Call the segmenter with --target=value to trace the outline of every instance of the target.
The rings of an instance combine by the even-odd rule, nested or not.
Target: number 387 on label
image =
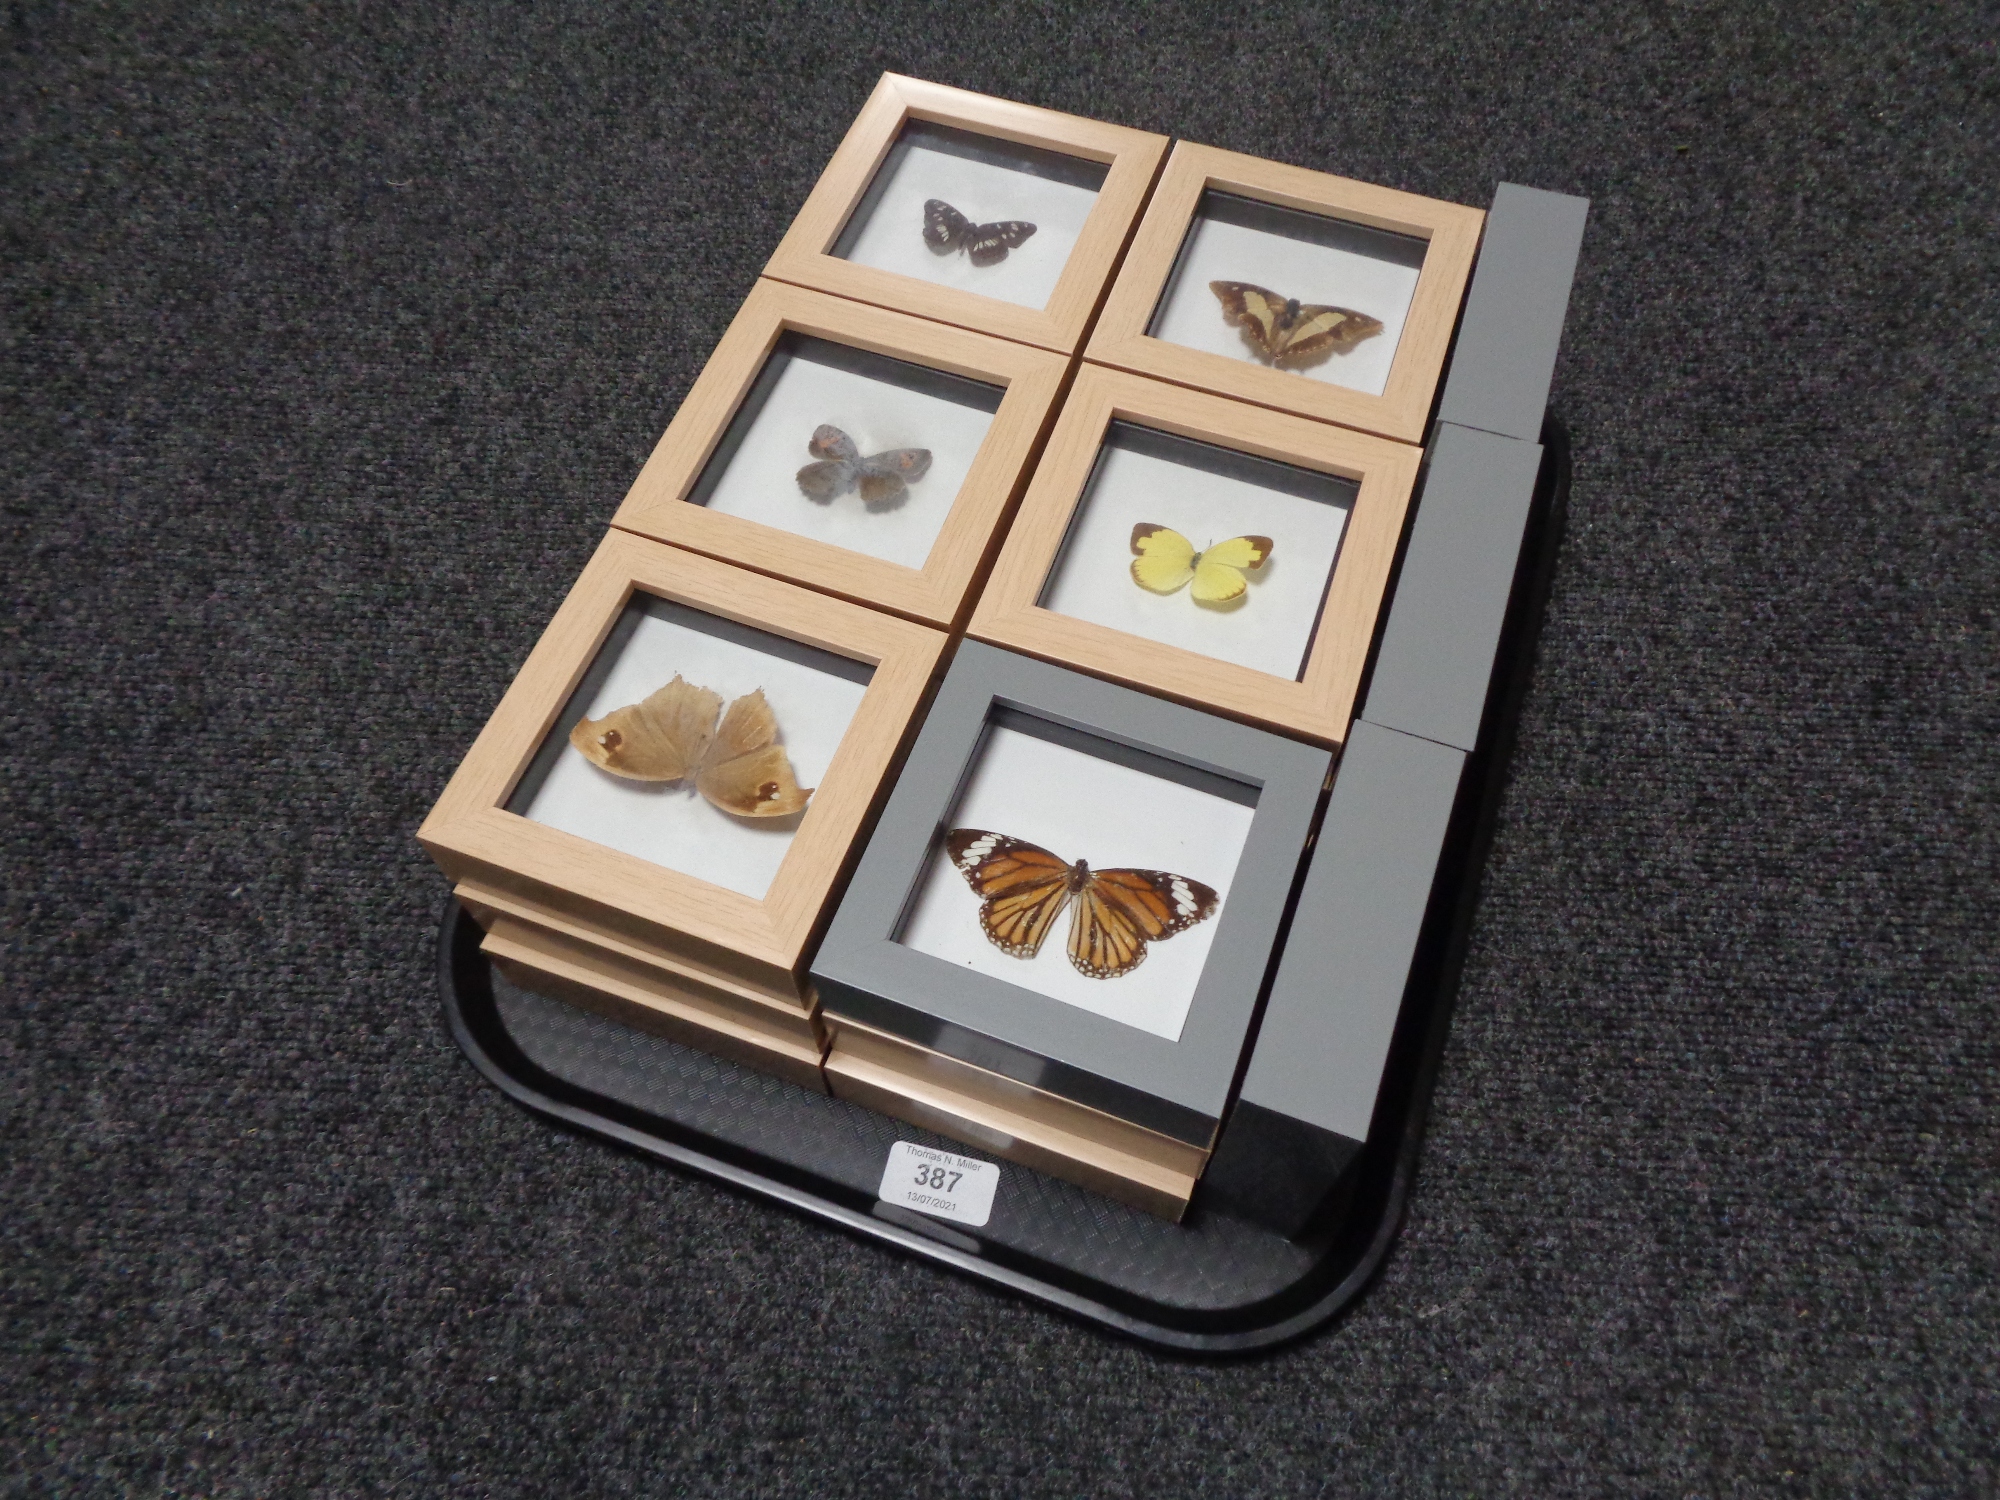
[[[994,1163],[900,1140],[889,1151],[878,1195],[882,1201],[974,1227],[985,1225],[989,1220],[1001,1169]]]

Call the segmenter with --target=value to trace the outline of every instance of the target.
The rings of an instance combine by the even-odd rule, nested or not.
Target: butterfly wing
[[[964,242],[970,261],[977,266],[991,265],[1005,259],[1008,253],[1036,233],[1037,225],[1024,221],[1002,221],[969,227]]]
[[[858,486],[862,500],[870,509],[879,511],[890,509],[901,503],[909,491],[905,479],[892,471],[862,473]]]
[[[774,744],[717,764],[704,767],[697,777],[697,788],[710,803],[724,811],[745,818],[783,817],[802,811],[808,804],[814,789],[800,787],[784,747]]]
[[[1068,954],[1074,967],[1092,979],[1121,978],[1145,960],[1147,942],[1165,939],[1212,916],[1218,907],[1217,892],[1203,884],[1170,872],[1121,868],[1093,872],[1079,894],[1068,941]]]
[[[1286,300],[1256,284],[1227,281],[1211,281],[1208,286],[1220,301],[1226,324],[1241,328],[1245,338],[1267,359],[1273,359],[1286,345]]]
[[[777,723],[761,688],[732,701],[703,757],[695,785],[702,795],[722,810],[744,817],[779,817],[802,811],[814,790],[800,787],[789,758],[777,741]]]
[[[860,457],[858,447],[850,436],[833,424],[821,424],[815,430],[808,444],[810,453],[817,459],[855,461]]]
[[[775,743],[778,737],[775,717],[762,690],[757,689],[732,701],[718,726],[707,758],[711,761],[726,760]]]
[[[840,460],[824,460],[803,466],[797,473],[796,479],[803,493],[816,502],[827,503],[844,493],[856,483],[856,465]]]
[[[928,449],[910,448],[885,451],[862,459],[859,466],[859,488],[862,499],[873,508],[885,508],[900,501],[907,492],[907,485],[922,478],[932,463],[932,454]]]
[[[1363,340],[1382,332],[1385,325],[1379,320],[1351,309],[1327,305],[1305,305],[1300,307],[1282,332],[1281,340],[1272,357],[1275,364],[1282,367],[1295,367],[1334,353],[1345,354]]]
[[[932,462],[931,450],[919,448],[904,448],[884,451],[861,460],[864,473],[892,473],[908,482],[915,482],[926,474]]]
[[[1193,596],[1196,601],[1209,604],[1226,603],[1242,596],[1248,587],[1244,572],[1261,568],[1273,549],[1271,539],[1263,536],[1243,536],[1218,543],[1201,554],[1193,570]]]
[[[1022,840],[977,829],[956,829],[947,834],[947,855],[981,901],[980,922],[989,941],[1013,957],[1034,958],[1061,911],[1069,904],[1071,867],[1049,851]]]
[[[633,780],[667,782],[679,780],[700,764],[714,730],[722,698],[710,690],[689,684],[679,676],[638,704],[619,708],[597,720],[582,719],[570,732],[570,743],[591,763],[608,772]]]
[[[971,227],[969,220],[945,201],[933,198],[925,201],[923,238],[926,244],[934,253],[947,254],[958,248],[962,238]]]
[[[855,485],[860,457],[857,446],[845,432],[829,423],[816,428],[808,444],[809,450],[818,461],[804,466],[797,472],[796,479],[803,493],[815,501],[826,504]]]
[[[1150,523],[1140,523],[1131,531],[1130,546],[1136,558],[1131,565],[1132,576],[1140,586],[1157,593],[1172,593],[1186,584],[1195,574],[1195,550],[1187,538],[1173,529]]]

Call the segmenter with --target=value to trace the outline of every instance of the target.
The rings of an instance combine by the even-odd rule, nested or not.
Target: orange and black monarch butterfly
[[[1047,850],[1026,841],[983,830],[958,828],[947,835],[947,854],[981,900],[980,922],[990,942],[1013,957],[1034,958],[1061,911],[1075,901],[1068,944],[1069,959],[1080,972],[1094,979],[1118,978],[1132,971],[1146,958],[1147,942],[1163,940],[1212,916],[1218,908],[1218,893],[1202,883],[1170,872],[1124,868],[1093,871],[1085,860],[1069,864]]]

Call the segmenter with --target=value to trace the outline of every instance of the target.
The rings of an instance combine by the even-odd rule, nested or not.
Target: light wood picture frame
[[[947,639],[942,632],[656,542],[613,530],[601,543],[418,832],[419,841],[450,877],[514,893],[532,908],[569,913],[634,939],[642,947],[683,955],[698,972],[741,978],[759,991],[810,1008],[802,962],[825,919],[860,836],[909,735]],[[634,595],[642,593],[873,667],[869,682],[761,900],[538,822],[507,809],[513,794]]]
[[[1090,338],[1086,357],[1094,361],[1414,444],[1423,440],[1485,220],[1482,210],[1182,141],[1174,147]],[[1425,241],[1422,263],[1383,391],[1379,395],[1166,341],[1147,332],[1209,190]]]
[[[1415,447],[1114,370],[1086,365],[1072,389],[967,629],[978,638],[1332,747],[1344,742],[1423,454]],[[1054,611],[1039,603],[1093,476],[1107,432],[1114,420],[1340,478],[1358,485],[1298,677],[1287,678]]]
[[[613,518],[614,526],[948,629],[960,622],[1023,480],[1025,469],[1044,434],[1068,370],[1068,361],[1049,352],[763,278],[746,299]],[[940,497],[914,485],[910,505],[950,506],[921,567],[913,567],[691,501],[730,427],[778,346],[788,333],[802,335],[1003,389],[997,407],[955,497]],[[794,469],[809,461],[804,430],[800,434]],[[853,509],[861,503],[851,495],[833,502]],[[803,514],[815,503],[794,492]]]
[[[1078,351],[1170,143],[1162,136],[885,72],[765,268],[767,276],[1063,353]],[[1106,169],[1097,197],[1044,306],[1031,307],[851,261],[831,253],[907,122],[926,122],[1103,164]]]
[[[812,1018],[767,999],[755,1002],[717,994],[697,985],[663,983],[657,969],[511,914],[492,914],[486,922],[481,951],[506,979],[520,987],[602,1016],[621,1025],[706,1051],[822,1093],[827,1091],[822,1068],[823,1049]]]
[[[828,1093],[1063,1179],[1170,1220],[1181,1219],[1208,1158],[1207,1151],[874,1028],[846,1020],[831,1028],[823,1068]]]

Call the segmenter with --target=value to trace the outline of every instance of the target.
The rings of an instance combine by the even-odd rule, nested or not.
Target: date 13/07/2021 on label
[[[997,1164],[899,1140],[890,1149],[878,1193],[878,1199],[950,1221],[977,1227],[988,1223],[1001,1171]]]

